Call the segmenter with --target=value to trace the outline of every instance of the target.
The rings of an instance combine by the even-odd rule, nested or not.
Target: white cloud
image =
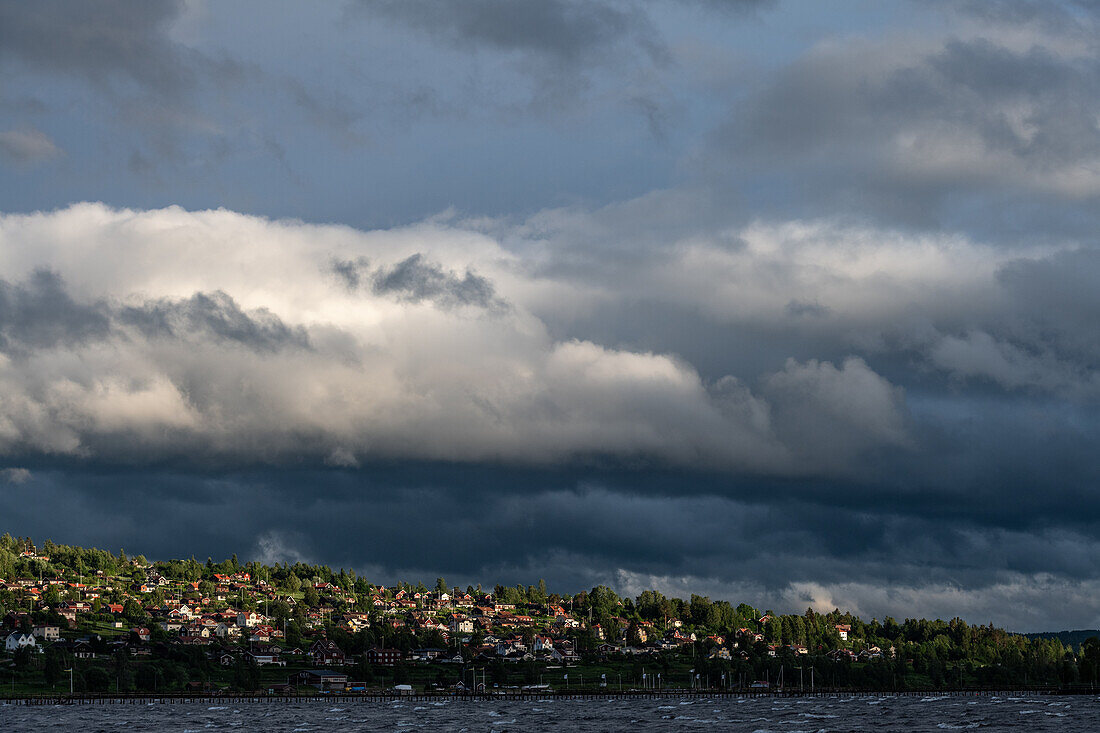
[[[611,212],[542,214],[540,227],[479,223],[476,231],[448,216],[397,229],[369,231],[247,216],[228,211],[117,210],[98,204],[79,204],[56,212],[0,216],[0,264],[9,292],[44,325],[4,323],[13,342],[0,357],[0,452],[58,453],[126,461],[178,455],[277,462],[303,459],[348,467],[374,457],[539,463],[593,455],[779,474],[851,471],[864,453],[881,447],[911,449],[903,392],[875,371],[864,357],[776,360],[767,371],[708,380],[677,354],[552,334],[579,302],[598,314],[601,303],[669,302],[700,310],[703,319],[749,327],[759,334],[801,333],[832,344],[841,355],[896,339],[900,324],[925,323],[906,343],[925,350],[943,341],[928,363],[957,370],[964,368],[941,335],[1005,312],[1000,270],[1023,255],[1039,261],[1058,247],[1003,253],[958,236],[917,235],[823,221],[751,224],[743,229],[649,243],[628,263],[580,255],[577,234]],[[401,281],[373,288],[381,272],[392,276],[402,262]],[[813,303],[814,318],[791,310],[791,302]],[[60,277],[61,287],[37,274],[44,268]]]

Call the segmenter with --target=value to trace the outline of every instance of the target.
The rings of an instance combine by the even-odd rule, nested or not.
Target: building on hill
[[[60,637],[60,627],[53,625],[38,625],[33,628],[32,633],[33,635],[46,641],[57,641]]]
[[[326,639],[319,639],[313,643],[309,650],[310,656],[316,664],[327,666],[336,666],[345,664],[345,654],[333,641]]]
[[[367,663],[386,666],[394,666],[402,660],[404,654],[398,649],[388,648],[384,649],[375,647],[367,651]]]
[[[29,647],[33,648],[37,646],[35,638],[33,634],[28,633],[16,630],[9,633],[6,637],[4,643],[5,650],[12,652],[22,648]]]
[[[288,679],[288,685],[311,686],[322,691],[344,691],[347,686],[348,678],[347,674],[326,670],[307,670],[298,673]]]

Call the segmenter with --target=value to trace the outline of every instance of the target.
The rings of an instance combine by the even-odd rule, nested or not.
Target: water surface
[[[204,703],[33,707],[0,705],[0,731],[58,730],[103,733],[123,731],[177,731],[181,733],[206,733],[210,731],[270,731],[278,733],[439,730],[456,731],[671,731],[704,729],[793,733],[800,731],[935,731],[968,729],[1077,732],[1100,730],[1100,698],[1090,697],[930,697],[847,697],[803,699],[725,699],[485,701],[454,700],[430,702],[397,701],[336,703],[326,700],[289,703],[224,704],[208,701]]]

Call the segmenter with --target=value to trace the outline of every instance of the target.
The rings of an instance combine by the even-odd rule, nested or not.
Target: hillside
[[[684,601],[649,589],[630,599],[602,586],[571,594],[555,593],[543,584],[458,588],[439,578],[429,586],[404,582],[385,587],[349,571],[302,563],[274,565],[228,559],[148,561],[145,557],[18,538],[0,536],[0,638],[8,651],[13,672],[9,692],[57,691],[65,682],[63,671],[74,668],[73,689],[90,691],[176,689],[284,689],[314,684],[318,667],[333,670],[347,684],[361,687],[410,682],[426,689],[457,689],[476,669],[490,684],[523,685],[545,680],[554,687],[596,686],[607,680],[675,687],[745,686],[754,680],[789,680],[796,669],[826,687],[880,690],[1091,682],[1100,670],[1100,646],[1079,656],[1058,637],[1025,636],[960,620],[865,619],[840,611],[785,614],[695,595]]]

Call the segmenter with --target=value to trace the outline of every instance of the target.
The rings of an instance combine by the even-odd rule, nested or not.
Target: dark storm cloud
[[[651,481],[647,491],[635,491],[631,474],[597,473],[580,482],[564,473],[440,467],[393,466],[359,471],[248,473],[212,476],[103,470],[73,474],[32,469],[22,483],[8,486],[9,499],[32,495],[61,509],[48,519],[17,508],[33,502],[11,501],[17,510],[6,520],[36,537],[144,552],[153,558],[204,555],[309,559],[354,568],[374,581],[447,579],[454,583],[531,583],[545,577],[554,592],[573,592],[605,582],[631,593],[650,586],[685,595],[686,590],[793,612],[832,601],[822,587],[852,585],[844,599],[869,615],[937,613],[946,606],[912,607],[914,589],[932,595],[949,587],[970,621],[1009,620],[1001,596],[1026,593],[1028,573],[1046,573],[1049,587],[1095,586],[1100,573],[1094,550],[1100,543],[1100,524],[1082,525],[1074,532],[1022,532],[980,528],[963,519],[932,519],[882,504],[836,509],[829,503],[782,498],[774,486],[758,484],[737,497],[679,494],[686,475]],[[1080,612],[1089,603],[1073,594],[1050,595],[1023,614],[1025,625]],[[891,603],[877,589],[909,589]],[[424,532],[408,530],[426,523],[430,517],[447,517]],[[194,528],[184,537],[169,528],[182,525]],[[323,486],[325,491],[301,491],[306,486]]]
[[[390,268],[382,268],[373,276],[372,291],[379,295],[395,295],[401,299],[411,302],[431,300],[446,306],[473,306],[487,309],[496,303],[494,288],[490,281],[467,270],[463,276],[444,270],[441,266],[427,261],[418,252]]]

